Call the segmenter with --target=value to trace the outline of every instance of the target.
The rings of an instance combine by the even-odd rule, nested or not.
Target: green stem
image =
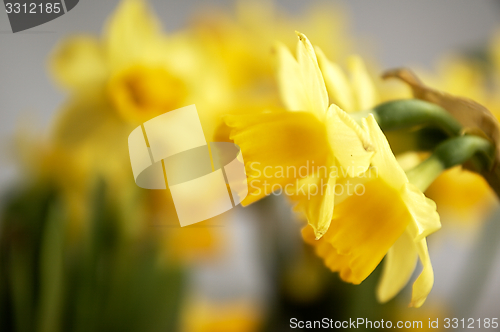
[[[383,131],[387,131],[412,128],[417,127],[427,127],[432,126],[437,127],[444,131],[448,136],[456,136],[460,135],[462,128],[461,124],[443,108],[435,104],[416,99],[404,99],[383,103],[378,105],[372,109],[348,114],[359,123],[361,119],[372,113]]]
[[[438,145],[431,156],[426,160],[406,173],[410,182],[417,186],[420,190],[425,191],[436,178],[440,175],[443,170],[462,164],[470,160],[479,171],[490,169],[495,151],[493,145],[487,140],[478,136],[468,135],[451,138]]]
[[[445,168],[438,158],[433,154],[427,159],[412,169],[406,172],[409,182],[413,184],[423,192],[429,187],[432,183],[445,169]]]

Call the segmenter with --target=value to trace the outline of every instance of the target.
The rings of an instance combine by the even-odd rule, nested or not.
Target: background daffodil
[[[106,123],[102,139],[112,136],[113,126],[123,128],[127,133],[138,125],[160,114],[194,103],[201,109],[200,116],[207,140],[211,141],[221,113],[227,110],[227,101],[232,99],[228,89],[227,75],[220,60],[207,54],[201,41],[190,33],[183,31],[168,35],[162,32],[158,20],[150,11],[145,1],[137,0],[124,0],[108,21],[100,38],[85,35],[67,38],[58,45],[50,60],[51,71],[57,82],[64,88],[69,90],[71,99],[56,125],[55,132],[60,142],[77,136],[72,130],[74,122],[85,117],[86,122],[95,122],[95,128],[88,128],[86,134],[87,138],[95,136]]]

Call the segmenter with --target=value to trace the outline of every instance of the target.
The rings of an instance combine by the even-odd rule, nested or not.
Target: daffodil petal
[[[75,89],[98,85],[103,83],[107,74],[104,55],[99,41],[95,37],[82,35],[70,38],[61,42],[56,48],[49,60],[50,69],[53,75],[60,85],[66,88]]]
[[[364,188],[364,184],[372,179],[376,178],[377,176],[376,170],[372,168],[368,169],[366,173],[357,175],[356,177],[344,177],[342,174],[343,170],[338,167],[336,169],[341,175],[337,178],[336,182],[335,199],[335,204],[337,205],[341,203],[346,199],[352,196],[352,191],[346,190],[349,188]]]
[[[384,260],[383,271],[376,290],[376,295],[379,302],[384,303],[395,297],[404,287],[410,279],[415,269],[418,257],[416,246],[411,235],[405,231],[389,250]]]
[[[412,292],[412,297],[410,307],[415,307],[417,308],[423,305],[434,284],[434,274],[429,255],[428,250],[426,239],[423,239],[416,244],[418,254],[423,267],[423,268],[419,276],[416,280],[413,285]]]
[[[160,35],[160,23],[147,6],[146,1],[136,0],[125,0],[120,3],[118,8],[106,26],[105,31],[105,42],[108,59],[112,59],[108,65],[114,68],[120,68],[131,63],[131,61],[150,56],[148,51],[152,45],[158,46]]]
[[[320,207],[318,212],[316,209],[308,213],[311,217],[311,221],[316,222],[317,220],[316,234],[316,238],[320,238],[325,234],[329,227],[331,222],[334,208],[335,189],[336,177],[330,175],[327,182],[325,187],[323,183],[320,183],[322,194],[314,198],[321,201],[319,203]]]
[[[325,165],[330,153],[328,146],[324,125],[313,114],[306,112],[279,112],[229,116],[225,118],[226,124],[232,129],[230,138],[240,147],[245,160],[249,189],[249,193],[242,205],[247,205],[261,198],[275,190],[291,191],[298,178],[306,178],[314,173],[316,168],[321,165]]]
[[[319,47],[315,47],[317,57],[320,69],[323,74],[324,79],[330,100],[330,103],[336,104],[338,106],[343,110],[349,113],[355,111],[353,103],[353,93],[351,89],[351,86],[346,76],[340,66],[328,60],[321,49]]]
[[[370,109],[378,103],[378,96],[373,82],[370,76],[367,71],[366,67],[361,57],[357,56],[351,56],[348,61],[348,65],[351,75],[351,83],[352,89],[356,103],[356,110],[363,110]]]
[[[409,224],[409,231],[415,242],[418,242],[441,228],[440,218],[436,210],[436,205],[432,200],[428,198],[415,186],[409,183],[404,185],[402,193],[402,197],[406,204],[409,211],[413,217],[413,222]]]
[[[349,255],[343,255],[338,253],[337,249],[333,247],[330,243],[322,239],[317,239],[314,231],[311,225],[307,225],[307,226],[303,228],[301,232],[303,238],[305,242],[313,247],[316,255],[322,258],[325,265],[329,269],[334,272],[340,272],[344,267],[349,265],[350,257]],[[350,273],[350,270],[347,270],[347,273]],[[347,278],[351,277],[348,274]]]
[[[300,189],[301,186],[305,184],[308,190],[301,194],[298,190],[291,196],[292,200],[298,200],[297,210],[303,211],[308,221],[314,232],[316,239],[320,239],[327,231],[331,223],[334,207],[336,176],[330,170],[336,166],[334,162],[329,164],[329,167],[325,168],[325,172],[320,171],[304,181],[299,182],[296,189]]]
[[[308,103],[308,110],[317,116],[321,121],[324,117],[328,106],[328,96],[323,76],[320,70],[316,56],[313,47],[305,35],[299,32],[297,32],[299,39],[297,50],[298,61],[302,75],[302,81]]]
[[[367,118],[363,119],[363,123],[365,128],[369,133],[373,145],[376,152],[375,153],[372,158],[372,165],[376,168],[378,175],[391,185],[394,188],[401,189],[404,184],[409,183],[405,173],[399,165],[394,155],[384,134],[377,123],[374,117],[370,114]]]
[[[335,156],[344,170],[350,177],[354,177],[366,171],[370,165],[371,159],[374,153],[369,137],[358,124],[336,105],[332,104],[329,108],[327,113],[326,122],[328,137],[329,142]]]
[[[277,53],[278,61],[278,84],[281,96],[281,99],[288,110],[297,111],[308,111],[308,101],[306,96],[306,92],[303,86],[302,75],[301,70],[297,61],[286,46],[280,43],[277,43],[275,48]]]

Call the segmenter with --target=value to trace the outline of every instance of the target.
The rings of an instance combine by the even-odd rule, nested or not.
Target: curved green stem
[[[412,169],[406,172],[409,182],[413,184],[423,192],[430,186],[433,182],[445,169],[445,168],[438,158],[433,155]]]
[[[407,99],[388,102],[378,105],[373,109],[379,124],[382,130],[394,130],[422,126],[435,126],[440,128],[447,134],[451,136],[456,136],[461,133],[462,127],[458,121],[443,108],[435,104],[416,99]]]
[[[447,135],[452,136],[460,135],[462,128],[461,124],[443,108],[435,104],[416,99],[404,99],[383,103],[378,105],[372,109],[348,114],[360,124],[362,118],[366,117],[370,114],[373,114],[377,122],[383,131],[389,131],[401,129],[405,129],[419,127],[427,127],[432,126],[437,127],[444,131]]]
[[[478,136],[468,135],[454,137],[449,139],[438,145],[430,157],[414,168],[407,172],[408,179],[413,184],[417,186],[420,190],[425,191],[436,178],[440,175],[443,170],[462,164],[470,160],[479,171],[487,170],[491,168],[495,152],[493,144],[487,140]]]

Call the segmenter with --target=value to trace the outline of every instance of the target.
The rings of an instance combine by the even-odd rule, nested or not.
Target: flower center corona
[[[138,65],[130,68],[115,75],[109,82],[108,91],[111,101],[118,112],[126,120],[132,122],[143,122],[163,113],[180,107],[186,98],[187,92],[186,86],[182,80],[168,72],[166,69],[158,67],[147,67]]]

